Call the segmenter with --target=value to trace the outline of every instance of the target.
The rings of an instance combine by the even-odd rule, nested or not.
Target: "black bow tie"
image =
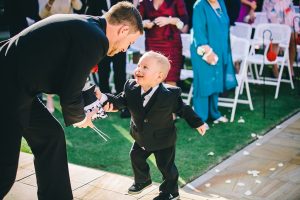
[[[145,100],[145,96],[147,96],[152,90],[152,89],[151,87],[148,91],[142,94],[141,95],[143,102]]]

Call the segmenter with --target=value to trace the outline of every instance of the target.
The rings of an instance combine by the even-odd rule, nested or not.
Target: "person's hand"
[[[148,18],[147,20],[143,20],[143,24],[144,28],[150,29],[155,25],[153,21],[152,23]]]
[[[203,125],[197,128],[197,130],[199,133],[200,134],[203,136],[206,132],[206,128],[204,123]]]
[[[105,112],[115,112],[119,111],[115,109],[114,108],[113,104],[108,102],[108,104],[107,102],[103,108]]]
[[[53,4],[55,0],[48,0],[48,4],[52,5]]]
[[[207,56],[206,62],[211,65],[215,65],[217,61],[217,59],[216,61],[217,56],[213,51],[211,54]]]
[[[252,2],[251,2],[250,6],[252,10],[256,10],[257,6],[256,2],[254,1]]]
[[[95,87],[95,92],[94,90],[95,94],[95,96],[98,97],[96,98],[100,100],[102,96],[102,94],[99,88],[100,87]]]
[[[157,17],[154,21],[154,23],[160,27],[162,27],[166,25],[170,24],[170,18],[168,17]]]
[[[86,120],[83,124],[76,126],[79,128],[88,128],[86,127],[94,128],[94,125],[92,121],[92,116],[98,112],[99,111],[98,109],[94,109],[93,111],[86,114]]]

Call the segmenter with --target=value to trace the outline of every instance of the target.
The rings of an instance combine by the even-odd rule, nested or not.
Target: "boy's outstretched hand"
[[[203,125],[197,128],[197,131],[203,136],[206,132],[206,128],[204,123]]]

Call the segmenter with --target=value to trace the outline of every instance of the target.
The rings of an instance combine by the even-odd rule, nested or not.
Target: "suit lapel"
[[[143,103],[141,95],[141,86],[137,84],[133,86],[132,91],[130,94],[131,94],[131,98],[136,106],[138,111],[142,113],[143,117],[145,113],[144,110]]]
[[[144,108],[145,112],[146,115],[150,110],[151,108],[155,103],[155,102],[159,102],[157,101],[156,100],[161,92],[163,88],[163,86],[161,83],[158,88],[156,90],[151,97],[149,101]]]

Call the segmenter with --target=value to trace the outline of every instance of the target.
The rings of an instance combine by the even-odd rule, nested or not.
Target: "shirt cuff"
[[[104,104],[102,103],[105,103],[108,99],[107,95],[102,93],[101,98],[99,100],[102,105]]]

